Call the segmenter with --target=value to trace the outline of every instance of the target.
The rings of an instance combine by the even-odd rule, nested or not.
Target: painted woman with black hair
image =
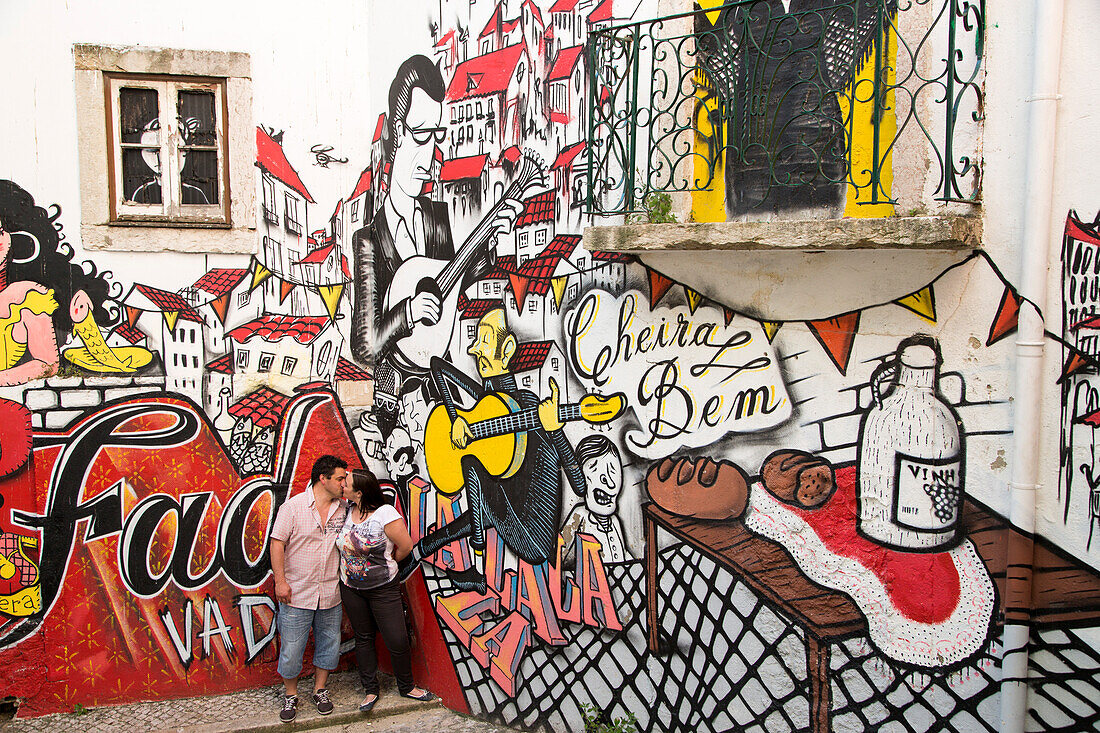
[[[397,563],[410,554],[413,544],[403,518],[386,499],[375,476],[367,470],[355,470],[345,485],[344,496],[351,504],[344,526],[336,541],[340,554],[340,591],[342,603],[355,633],[355,647],[360,676],[366,695],[358,709],[368,713],[377,702],[379,694],[375,638],[379,630],[390,654],[399,693],[414,700],[427,701],[435,698],[432,693],[415,686],[412,673],[411,650],[405,623],[404,606],[397,577]]]
[[[54,205],[50,211],[35,205],[32,195],[10,180],[0,180],[0,385],[17,384],[55,374],[59,366],[58,344],[63,344],[70,334],[78,335],[85,345],[66,354],[72,362],[95,371],[132,371],[148,362],[151,356],[144,348],[122,357],[105,345],[98,324],[111,325],[118,315],[105,306],[113,297],[106,273],[100,273],[91,261],[73,263],[74,250],[64,239],[59,222],[60,208]]]

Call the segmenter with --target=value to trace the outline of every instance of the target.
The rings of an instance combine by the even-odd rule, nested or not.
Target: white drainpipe
[[[1035,67],[1030,105],[1022,255],[1021,295],[1044,309],[1047,303],[1049,263],[1060,245],[1051,234],[1051,224],[1057,111],[1064,11],[1064,0],[1035,0]],[[1044,324],[1041,316],[1026,304],[1020,311],[1016,348],[1017,360],[1014,398],[1013,469],[1010,489],[1010,522],[1030,539],[1034,531],[1039,470],[1041,413],[1043,393]],[[1028,642],[1031,622],[1018,620],[1004,625],[1001,694],[1001,733],[1023,733],[1028,699]],[[1008,546],[1008,574],[1004,603],[1006,608],[1030,608],[1032,545],[1029,541]]]

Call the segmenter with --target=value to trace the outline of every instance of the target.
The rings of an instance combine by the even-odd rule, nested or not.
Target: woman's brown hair
[[[351,487],[353,492],[359,493],[361,500],[359,507],[360,511],[368,512],[376,510],[381,506],[388,503],[382,491],[378,480],[371,471],[364,469],[356,469],[351,472]]]

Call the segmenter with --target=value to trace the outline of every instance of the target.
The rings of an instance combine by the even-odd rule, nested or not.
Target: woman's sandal
[[[401,693],[402,696],[411,699],[418,701],[425,702],[430,701],[435,699],[435,695],[429,691],[424,691],[422,695],[416,696],[409,694],[405,693]]]
[[[361,704],[359,707],[359,712],[364,713],[370,712],[378,701],[378,696],[376,695],[373,700],[367,703]]]

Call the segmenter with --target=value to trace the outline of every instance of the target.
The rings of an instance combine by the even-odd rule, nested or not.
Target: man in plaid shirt
[[[323,454],[312,467],[310,487],[289,499],[280,507],[271,533],[270,556],[275,583],[275,594],[279,604],[278,627],[281,638],[278,671],[284,682],[285,694],[280,720],[288,723],[294,720],[298,703],[297,688],[306,644],[311,628],[314,636],[314,704],[322,715],[330,714],[334,708],[325,685],[329,674],[338,664],[342,610],[338,588],[339,556],[334,542],[345,521],[347,506],[342,494],[347,477],[347,462],[335,456]]]

